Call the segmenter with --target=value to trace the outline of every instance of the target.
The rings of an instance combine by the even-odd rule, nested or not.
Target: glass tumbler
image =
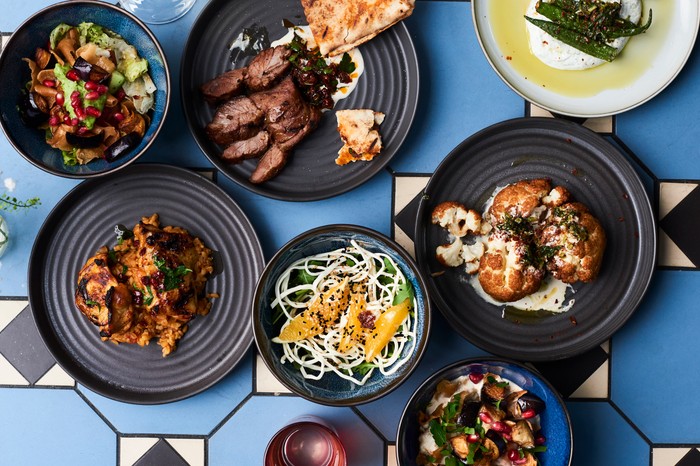
[[[346,466],[346,455],[343,446],[334,430],[321,419],[314,416],[304,416],[295,419],[289,424],[276,433],[270,441],[265,452],[264,466]]]
[[[119,0],[120,5],[126,10],[132,13],[145,22],[151,24],[165,24],[177,20],[190,10],[196,0]]]

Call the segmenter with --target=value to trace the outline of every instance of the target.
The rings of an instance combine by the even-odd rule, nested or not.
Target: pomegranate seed
[[[126,95],[124,90],[122,89],[124,88],[120,88],[117,92],[115,96],[119,101],[120,101],[124,99]]]
[[[66,76],[69,80],[74,81],[79,81],[80,79],[80,77],[75,69],[70,69],[66,74]]]
[[[523,457],[516,460],[513,460],[512,463],[516,465],[526,464],[528,462],[528,458],[527,457]]]
[[[534,409],[530,408],[523,411],[522,410],[521,417],[524,419],[528,419],[532,418],[536,416],[536,413]]]
[[[79,122],[79,119],[77,118],[73,118],[70,123],[72,127],[73,126],[78,126]]]
[[[93,81],[86,81],[84,85],[85,88],[89,90],[97,90],[97,88],[99,85],[99,84]]]
[[[96,90],[100,95],[104,95],[108,91],[108,87],[104,85],[99,85],[99,83],[96,89]]]
[[[87,127],[81,126],[77,131],[78,134],[82,135],[89,131]]]
[[[66,124],[70,125],[71,123],[71,119],[69,115],[65,115],[63,118],[63,122]]]
[[[43,82],[43,85],[52,88],[56,86],[56,82],[53,80],[49,79],[45,79]]]
[[[97,117],[98,117],[101,115],[101,111],[95,107],[91,106],[89,106],[85,109],[85,113],[90,116]]]
[[[504,432],[500,434],[502,438],[506,441],[512,441],[512,437],[510,433],[509,433]]]
[[[70,97],[71,101],[75,101],[79,99],[80,98],[80,94],[78,90],[72,92]]]
[[[499,433],[504,432],[508,433],[512,430],[509,425],[505,423],[500,421],[497,421],[492,424],[491,425],[491,429]]]
[[[100,96],[100,94],[96,91],[91,91],[86,94],[85,97],[86,100],[97,100]]]
[[[121,112],[116,112],[115,114],[114,112],[113,118],[118,122],[124,121],[125,117]]]
[[[513,449],[508,451],[507,456],[510,461],[513,462],[516,460],[520,459],[520,456],[518,450],[515,450]]]
[[[474,384],[478,384],[483,379],[484,375],[480,373],[471,373],[469,374],[469,378]]]
[[[56,116],[51,116],[53,117],[49,118],[48,122],[50,126],[58,126],[60,122],[60,119]]]
[[[470,443],[477,443],[480,441],[480,437],[479,434],[471,434],[467,436],[467,442]]]
[[[541,445],[545,444],[546,440],[546,438],[544,435],[540,434],[539,433],[535,439],[536,446],[537,445]]]
[[[485,412],[482,412],[478,414],[479,419],[483,422],[489,424],[493,423],[493,420],[489,414]]]
[[[63,105],[65,101],[65,99],[63,93],[60,93],[60,92],[56,94],[55,99],[57,104],[59,105]]]

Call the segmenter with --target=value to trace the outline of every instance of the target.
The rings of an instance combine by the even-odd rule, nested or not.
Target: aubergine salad
[[[472,372],[453,380],[442,380],[437,386],[435,393],[424,411],[419,413],[420,432],[417,464],[421,466],[432,465],[460,466],[464,465],[489,466],[510,466],[514,465],[535,466],[539,464],[537,454],[546,451],[546,439],[540,427],[540,415],[546,408],[545,402],[537,396],[521,388],[514,383],[491,373]]]
[[[148,61],[138,55],[138,51],[115,32],[94,23],[84,22],[74,26],[62,23],[56,26],[46,40],[47,48],[37,48],[34,57],[23,58],[29,65],[31,78],[21,93],[18,106],[23,124],[45,131],[46,143],[61,151],[64,165],[69,166],[86,164],[95,159],[104,159],[110,162],[135,148],[141,141],[150,122],[149,113],[153,107],[156,88],[148,72]]]

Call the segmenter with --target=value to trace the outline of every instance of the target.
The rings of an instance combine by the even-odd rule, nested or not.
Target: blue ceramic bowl
[[[412,258],[394,241],[373,230],[353,225],[330,225],[311,230],[293,239],[278,251],[266,267],[258,282],[253,302],[252,317],[255,341],[265,363],[278,380],[290,390],[303,398],[322,404],[334,406],[350,406],[373,401],[395,389],[410,375],[418,364],[426,347],[430,325],[430,305],[425,284]],[[369,251],[386,253],[396,262],[411,284],[415,293],[417,326],[416,330],[417,340],[413,346],[405,345],[404,354],[412,353],[406,363],[392,375],[385,376],[376,370],[364,385],[359,386],[332,373],[327,373],[319,380],[308,380],[290,363],[282,364],[280,360],[283,354],[282,345],[273,343],[271,339],[279,334],[282,322],[273,323],[271,303],[274,296],[274,286],[279,276],[295,261],[308,256],[349,246],[352,239]]]
[[[104,2],[84,0],[72,0],[50,6],[36,13],[17,28],[0,55],[0,96],[0,124],[12,145],[26,160],[49,173],[70,178],[88,178],[106,174],[124,167],[136,160],[154,141],[161,128],[169,107],[170,79],[166,58],[156,38],[138,18],[113,5]],[[51,30],[60,23],[77,24],[84,21],[101,25],[121,35],[125,40],[136,48],[140,56],[148,60],[150,74],[157,88],[151,122],[140,144],[130,152],[111,162],[96,160],[85,165],[64,166],[60,151],[49,146],[44,139],[44,134],[41,130],[25,126],[20,120],[16,106],[20,91],[31,78],[28,66],[22,59],[26,57],[33,57],[37,47],[46,47]]]
[[[570,466],[573,452],[573,438],[569,415],[561,397],[549,383],[534,371],[517,362],[498,358],[488,359],[469,359],[456,362],[441,369],[420,385],[408,402],[400,420],[397,434],[396,449],[398,464],[402,466],[415,466],[419,450],[419,430],[418,413],[424,410],[435,393],[438,383],[443,380],[453,380],[461,376],[474,372],[482,374],[488,372],[493,373],[516,384],[541,398],[546,403],[546,408],[540,415],[542,431],[546,438],[547,451],[537,454],[541,466]]]

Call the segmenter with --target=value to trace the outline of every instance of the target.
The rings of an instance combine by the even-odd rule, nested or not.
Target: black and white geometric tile
[[[697,270],[700,265],[700,244],[697,240],[697,233],[700,227],[700,190],[698,181],[661,181],[658,188],[659,198],[658,218],[659,224],[659,265],[664,267]]]

